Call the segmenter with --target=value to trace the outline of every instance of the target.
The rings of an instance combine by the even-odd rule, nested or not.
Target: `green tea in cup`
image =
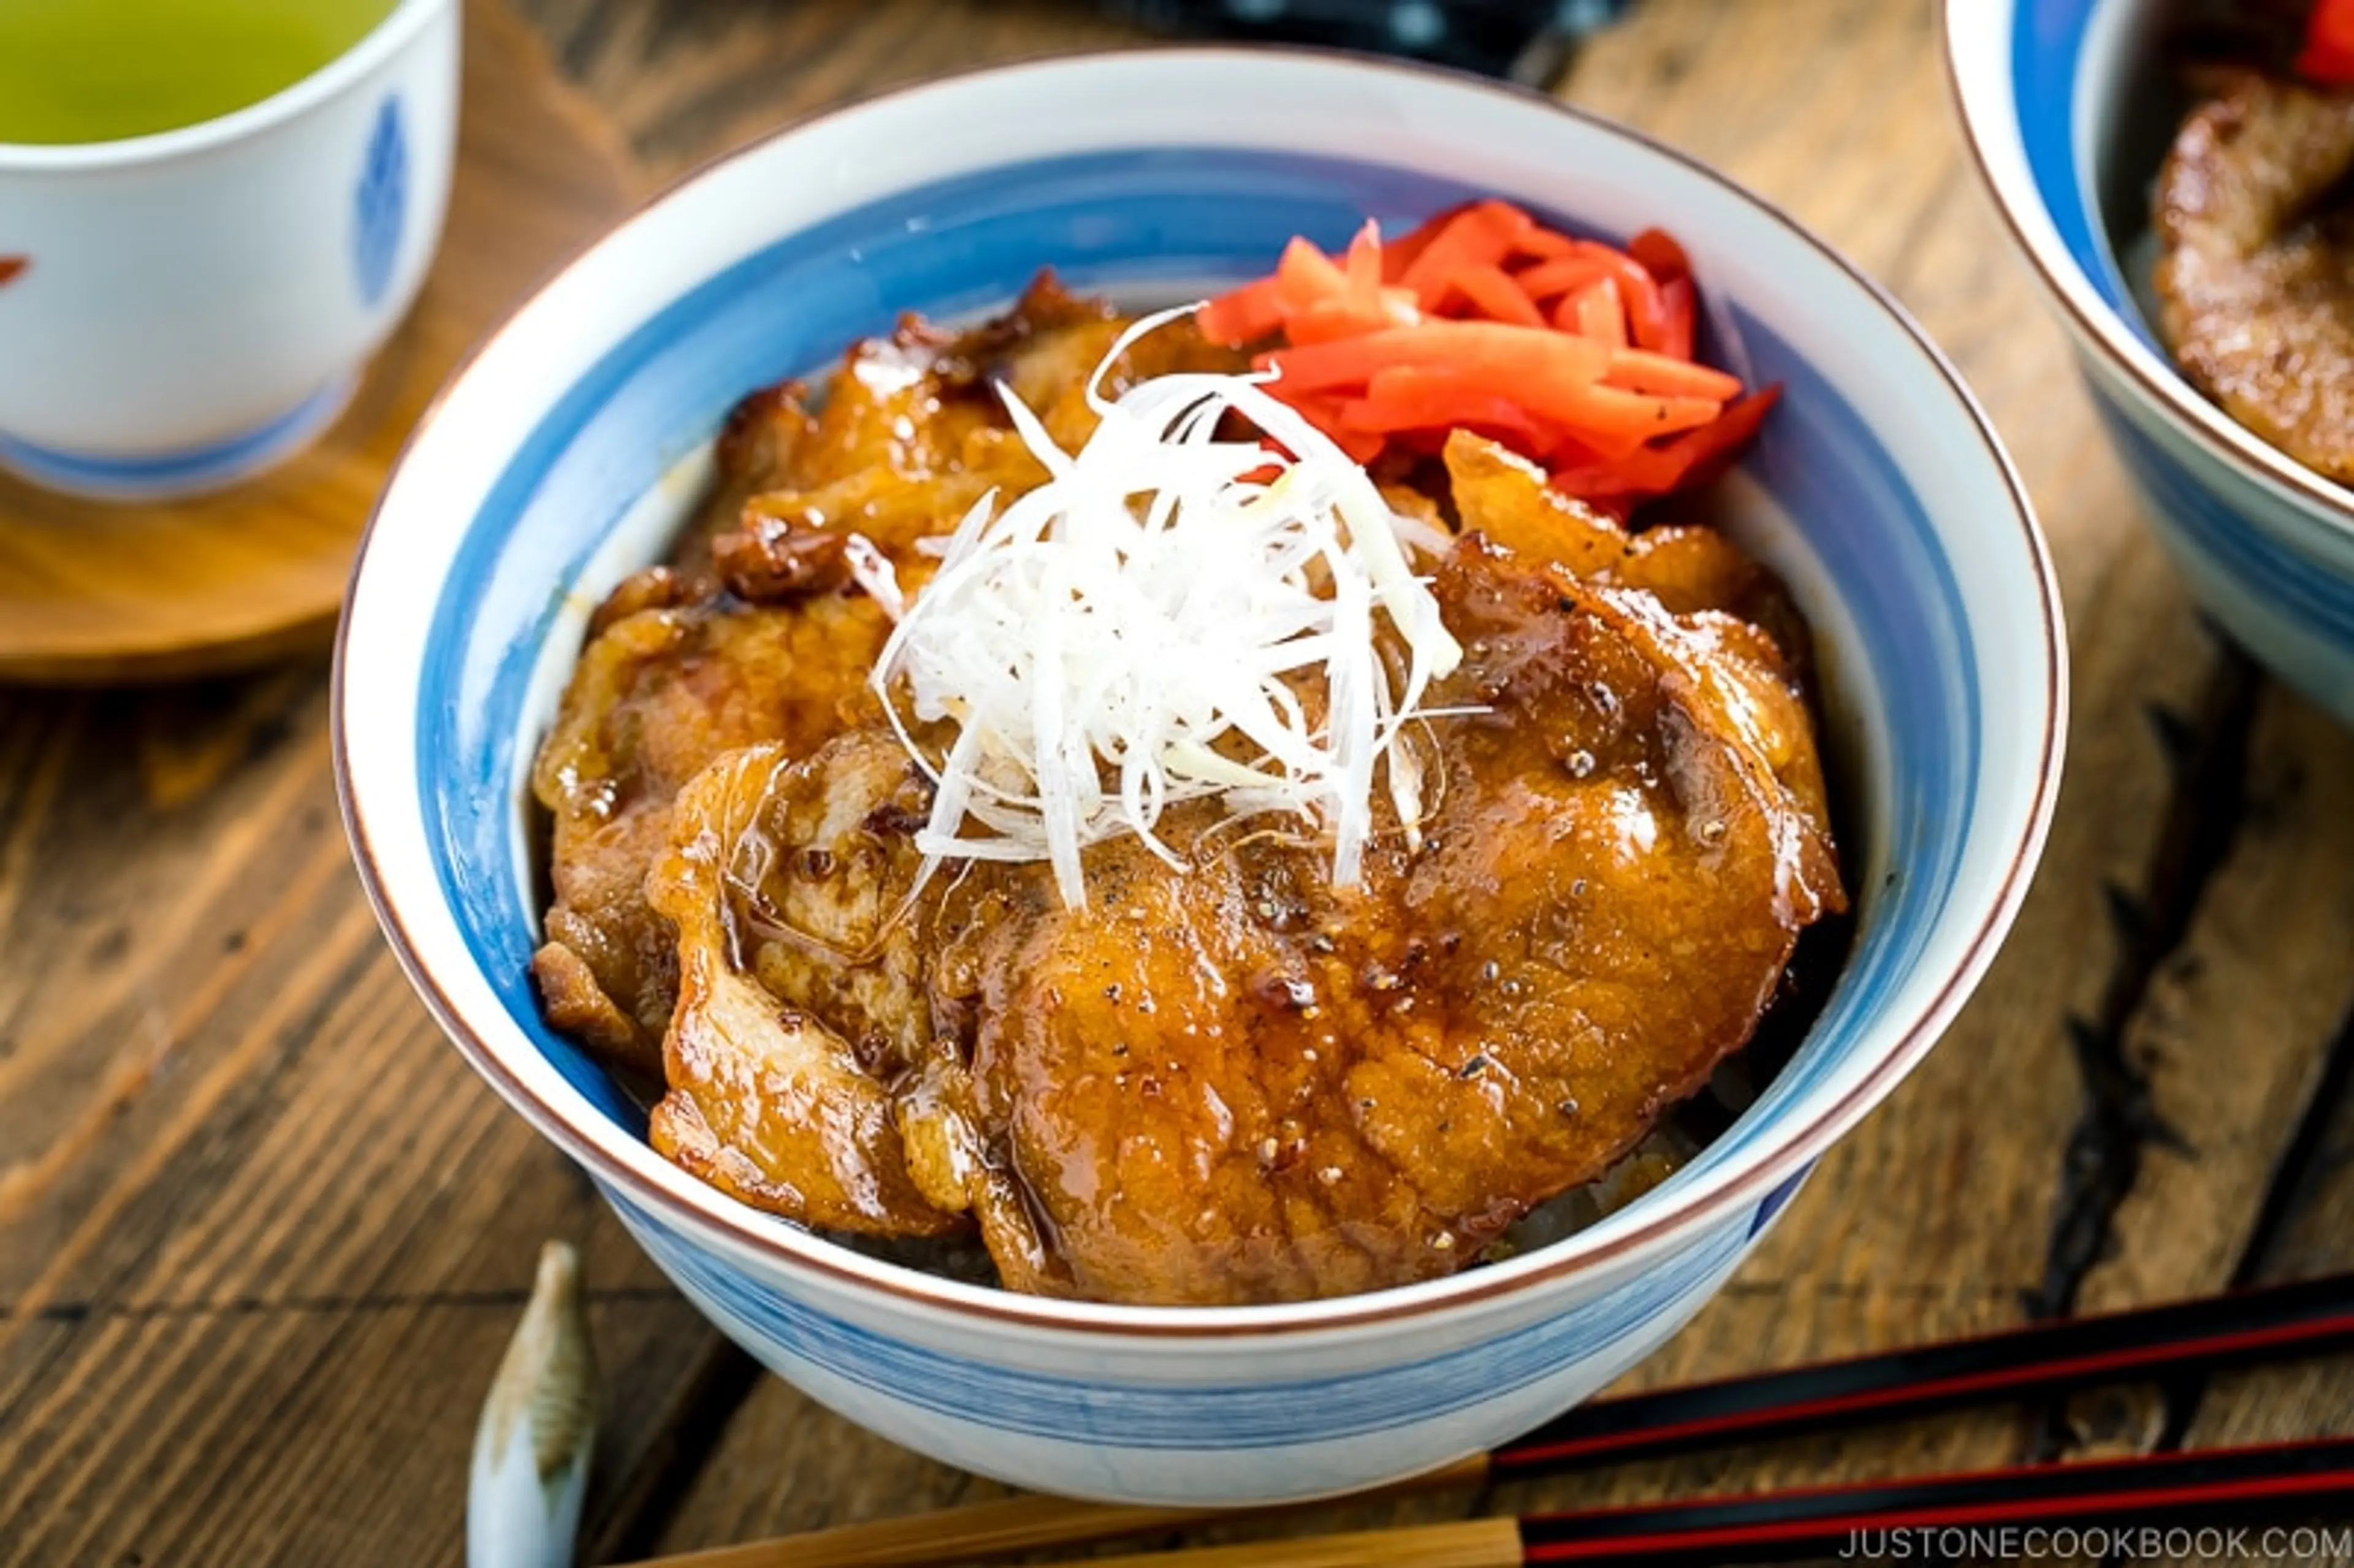
[[[175,129],[216,118],[260,101],[309,76],[347,51],[390,13],[398,0],[0,0],[0,143],[75,144],[113,141]]]

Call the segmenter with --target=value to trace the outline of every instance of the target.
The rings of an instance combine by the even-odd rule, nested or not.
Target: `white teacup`
[[[402,0],[376,27],[331,64],[269,98],[227,115],[162,133],[85,145],[0,144],[0,464],[48,487],[113,500],[170,496],[225,486],[289,455],[334,419],[366,365],[415,298],[440,235],[455,149],[460,23],[458,0]]]

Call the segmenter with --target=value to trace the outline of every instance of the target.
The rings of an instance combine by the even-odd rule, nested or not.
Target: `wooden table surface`
[[[874,1439],[756,1370],[668,1288],[571,1168],[496,1103],[439,1037],[378,938],[347,862],[330,789],[324,667],[313,662],[198,688],[69,694],[0,692],[0,1564],[407,1564],[457,1562],[472,1426],[546,1236],[581,1247],[610,1398],[587,1522],[586,1561],[601,1563],[996,1495],[998,1489]],[[1988,404],[2034,492],[2063,577],[2076,678],[2069,779],[2041,874],[2006,952],[1931,1061],[1835,1152],[1762,1251],[1691,1327],[1629,1382],[1653,1384],[2354,1266],[2354,740],[2210,635],[2148,535],[2048,318],[1968,169],[1945,96],[1928,0],[1648,0],[1581,57],[1558,90],[1688,148],[1786,206],[1889,284],[1955,356]],[[525,8],[590,112],[609,118],[651,183],[784,120],[896,81],[1024,54],[1134,41],[1122,24],[1040,0],[530,0]],[[2354,1430],[2354,1361],[2223,1377],[2172,1404],[2148,1390],[1406,1504],[1336,1506],[1271,1529],[1315,1529],[2190,1444]]]

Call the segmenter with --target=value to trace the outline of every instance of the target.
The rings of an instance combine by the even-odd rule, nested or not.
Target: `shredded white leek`
[[[1002,509],[986,495],[947,540],[938,571],[902,617],[873,674],[902,740],[938,785],[931,819],[916,842],[930,865],[948,858],[1049,862],[1066,906],[1084,906],[1083,849],[1124,832],[1181,864],[1153,829],[1173,803],[1214,797],[1235,816],[1281,810],[1319,822],[1331,837],[1334,885],[1355,885],[1373,823],[1377,773],[1408,836],[1422,821],[1422,777],[1399,732],[1418,717],[1428,684],[1456,668],[1461,652],[1405,552],[1444,548],[1444,535],[1392,509],[1364,470],[1306,419],[1261,389],[1270,375],[1174,374],[1143,380],[1114,400],[1102,396],[1105,372],[1134,342],[1191,307],[1144,318],[1121,337],[1090,380],[1087,394],[1101,422],[1077,452],[1065,452],[1010,388],[999,388],[1017,431],[1051,477]],[[917,719],[957,726],[945,758],[927,758],[892,700],[901,682]],[[1220,434],[1225,415],[1235,414],[1284,450]],[[1377,641],[1381,618],[1405,656],[1395,677]]]
[[[850,575],[895,623],[905,616],[905,600],[891,559],[864,535],[853,531],[844,541],[844,553]]]

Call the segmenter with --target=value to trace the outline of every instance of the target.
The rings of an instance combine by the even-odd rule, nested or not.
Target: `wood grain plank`
[[[2139,1180],[2116,1213],[2116,1251],[2085,1280],[2084,1305],[2100,1310],[2179,1291],[2221,1289],[2236,1277],[2275,1177],[2299,1178],[2279,1167],[2323,1077],[2332,1046],[2354,1015],[2354,734],[2308,704],[2275,687],[2266,692],[2255,728],[2240,826],[2191,930],[2164,963],[2126,1038],[2128,1057],[2146,1083],[2151,1120],[2161,1130],[2147,1149]],[[2259,1261],[2276,1277],[2283,1259]],[[2326,1189],[2311,1202],[2333,1202]]]
[[[2257,733],[2247,821],[2234,854],[2249,861],[2245,874],[2227,877],[2207,928],[2169,968],[2148,1024],[2149,1075],[2159,1113],[2181,1133],[2152,1151],[2152,1179],[2120,1214],[2121,1231],[2164,1226],[2177,1208],[2231,1205],[2251,1214],[2252,1245],[2241,1257],[2201,1260],[2217,1274],[2251,1282],[2293,1279],[2354,1268],[2354,826],[2344,808],[2354,785],[2354,736],[2306,705],[2283,695],[2270,700]],[[2354,1354],[2223,1374],[2194,1393],[2166,1437],[2190,1448],[2354,1433]],[[2270,1189],[2253,1192],[2231,1180],[2243,1162],[2223,1160],[2221,1180],[2209,1173],[2219,1139],[2237,1137],[2277,1154]],[[2341,1530],[2303,1561],[2354,1563],[2354,1541]],[[2104,1292],[2128,1294],[2138,1280],[2101,1278]]]
[[[612,1402],[599,1459],[599,1496],[614,1495],[664,1434],[673,1397],[715,1338],[630,1243],[583,1179],[493,1098],[443,1043],[382,948],[341,847],[325,762],[322,672],[183,693],[0,700],[0,841],[26,845],[10,873],[32,890],[0,924],[0,966],[14,996],[0,1121],[0,1563],[235,1563],[301,1564],[456,1559],[472,1416],[527,1291],[537,1242],[559,1234],[580,1245]],[[205,766],[203,735],[237,735],[236,714],[255,715],[236,756]],[[34,792],[4,781],[55,775],[32,834],[17,834]]]
[[[2279,1229],[2246,1272],[2260,1279],[2302,1277],[2354,1267],[2354,1020],[2337,1038],[2330,1096],[2317,1109]],[[2293,1366],[2257,1369],[2221,1374],[2202,1393],[2181,1437],[2186,1448],[2269,1442],[2310,1436],[2354,1435],[2354,1354],[2342,1354]],[[2354,1542],[2342,1523],[2301,1561],[2340,1566],[2354,1562]]]
[[[521,8],[546,30],[565,66],[623,130],[642,164],[665,179],[787,122],[900,84],[1013,60],[1139,42],[1148,35],[1077,0],[798,0],[792,5],[711,5],[684,0],[521,0]]]

